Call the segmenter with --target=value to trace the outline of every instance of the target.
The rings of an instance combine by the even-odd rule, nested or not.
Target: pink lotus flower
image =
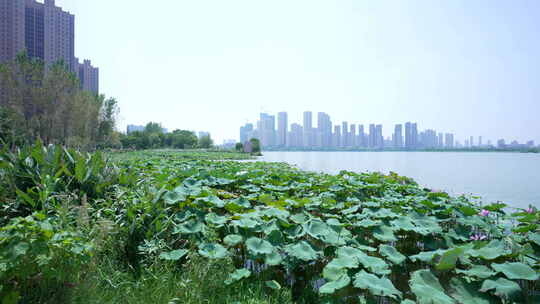
[[[489,216],[490,212],[490,211],[484,209],[477,215],[484,216]]]
[[[470,238],[470,240],[479,241],[487,239],[487,236],[484,234],[479,233],[472,235]]]
[[[535,213],[535,212],[534,208],[530,207],[525,211],[530,214]]]

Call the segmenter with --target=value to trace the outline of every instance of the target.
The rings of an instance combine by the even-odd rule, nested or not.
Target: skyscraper
[[[473,136],[470,136],[469,143],[471,148],[474,147],[474,141]]]
[[[368,144],[369,148],[373,148],[376,147],[377,143],[376,137],[377,137],[376,125],[374,124],[370,124],[369,127],[369,139]]]
[[[358,146],[363,147],[367,147],[366,138],[366,137],[363,124],[360,124],[358,128]]]
[[[254,129],[253,124],[249,123],[246,123],[244,126],[240,127],[240,142],[243,143],[244,143],[250,139],[251,139],[250,136],[251,136]]]
[[[342,126],[341,130],[342,132],[341,141],[341,145],[342,147],[346,147],[349,146],[349,137],[348,126],[348,122],[344,121],[343,123],[342,121]]]
[[[312,147],[313,143],[313,132],[312,117],[312,113],[311,111],[307,111],[303,113],[303,130],[304,134],[303,135],[303,146],[306,147]]]
[[[317,117],[316,146],[321,147],[330,147],[332,144],[332,123],[329,115],[323,112],[319,112]]]
[[[448,149],[454,148],[454,135],[450,133],[447,133],[445,136],[445,144],[446,148],[450,148]]]
[[[341,126],[339,125],[335,125],[334,127],[333,144],[334,147],[341,147],[342,145],[342,141],[341,134],[342,136],[341,130]]]
[[[394,148],[402,148],[403,146],[403,137],[402,130],[403,126],[400,124],[396,124],[395,126],[393,138],[393,144]]]
[[[264,113],[260,113],[260,119],[258,123],[258,133],[261,144],[264,147],[275,146],[275,116]]]
[[[288,116],[287,112],[279,112],[278,115],[277,137],[277,140],[276,145],[282,147],[286,146],[287,137],[288,129]]]
[[[78,62],[78,59],[75,60],[78,66],[78,75],[81,85],[81,89],[92,92],[99,95],[99,69],[92,66],[90,60],[84,60],[82,64]]]
[[[381,124],[377,125],[376,124],[375,131],[376,129],[375,142],[375,147],[380,149],[384,148],[384,139],[383,135],[382,126]]]
[[[301,125],[294,123],[291,126],[291,130],[288,137],[287,142],[287,146],[290,147],[302,147],[303,145],[303,129]]]
[[[351,124],[350,127],[349,141],[349,145],[352,147],[356,147],[358,146],[357,141],[356,129],[356,125],[355,124]]]
[[[438,146],[439,148],[443,148],[444,146],[444,137],[443,133],[438,133]]]
[[[83,74],[74,53],[75,19],[73,15],[56,6],[54,0],[46,0],[42,3],[32,0],[0,0],[0,63],[13,60],[17,54],[26,49],[29,57],[41,59],[47,66],[62,61],[68,69],[79,77],[83,76],[84,80],[81,84],[81,88],[98,93],[99,74],[97,69],[91,66],[89,61],[83,61]]]

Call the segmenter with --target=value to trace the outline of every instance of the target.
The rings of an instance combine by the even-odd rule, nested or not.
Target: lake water
[[[376,171],[387,173],[392,171],[404,176],[412,177],[421,185],[428,188],[444,190],[454,195],[463,194],[470,194],[482,197],[482,201],[486,203],[500,201],[514,207],[526,208],[530,204],[540,208],[540,154],[511,153],[417,152],[266,152],[258,160],[274,162],[286,162],[305,170],[335,174],[342,170],[358,172]]]

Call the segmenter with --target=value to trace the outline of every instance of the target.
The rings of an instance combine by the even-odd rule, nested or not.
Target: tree
[[[174,130],[172,133],[172,147],[179,149],[181,149],[192,148],[196,146],[198,141],[197,137],[194,132],[186,130]]]
[[[255,138],[251,138],[250,141],[252,153],[259,153],[261,152],[261,148],[259,139]]]
[[[213,141],[210,136],[211,135],[204,135],[206,136],[202,136],[199,140],[199,144],[198,145],[200,148],[207,149],[211,148],[213,145]]]
[[[244,145],[240,142],[238,142],[237,144],[236,142],[235,149],[238,152],[243,152],[244,150]]]

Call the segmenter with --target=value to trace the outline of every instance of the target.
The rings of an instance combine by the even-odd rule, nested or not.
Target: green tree
[[[210,136],[211,135],[207,135],[203,136],[199,139],[198,144],[199,147],[204,149],[208,149],[212,147],[213,145],[213,141]]]
[[[259,139],[255,138],[251,138],[250,141],[251,146],[252,150],[252,153],[260,153],[261,151],[261,147]]]
[[[235,148],[235,150],[238,152],[242,152],[244,151],[244,147],[243,143],[240,142],[236,143]]]

